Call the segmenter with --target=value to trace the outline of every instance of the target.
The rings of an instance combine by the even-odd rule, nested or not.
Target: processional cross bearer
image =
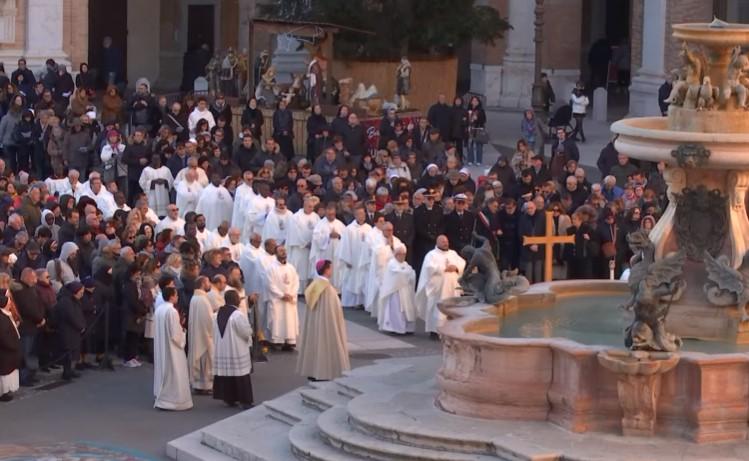
[[[552,282],[553,266],[553,248],[555,244],[575,243],[575,235],[560,236],[554,235],[553,211],[545,211],[545,235],[532,237],[526,236],[523,237],[523,246],[536,245],[545,245],[544,270],[544,282]]]

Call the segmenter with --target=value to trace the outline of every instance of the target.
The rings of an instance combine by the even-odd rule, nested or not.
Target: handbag
[[[483,128],[475,128],[474,131],[474,141],[480,144],[488,144],[490,140],[488,132]]]
[[[601,248],[603,256],[608,259],[614,258],[616,255],[616,248],[614,243],[612,242],[606,242],[602,244]]]

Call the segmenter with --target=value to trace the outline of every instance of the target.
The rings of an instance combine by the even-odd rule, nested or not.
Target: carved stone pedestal
[[[617,388],[619,403],[623,412],[622,423],[622,433],[626,436],[642,436],[649,437],[654,435],[657,413],[658,398],[660,394],[661,380],[663,374],[673,369],[679,361],[679,356],[674,354],[638,351],[627,351],[611,350],[598,353],[598,361],[605,368],[617,374]]]

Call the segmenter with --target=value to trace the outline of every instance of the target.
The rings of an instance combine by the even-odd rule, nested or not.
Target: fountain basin
[[[536,329],[538,337],[524,337],[514,333],[509,336],[496,336],[503,322],[522,311],[553,312],[556,304],[562,300],[618,297],[626,294],[626,284],[606,281],[570,281],[535,285],[526,293],[494,306],[476,304],[466,307],[451,308],[446,301],[440,308],[452,318],[441,330],[443,341],[443,363],[437,377],[440,391],[437,402],[441,409],[454,414],[492,419],[547,420],[574,432],[621,432],[622,415],[617,392],[617,375],[599,363],[598,353],[611,349],[611,345],[586,344],[561,337],[553,337],[554,329]],[[658,418],[653,431],[659,435],[685,438],[701,443],[746,439],[749,416],[749,354],[733,343],[712,343],[712,353],[685,351],[679,353],[680,360],[673,370],[663,373],[657,407]]]
[[[741,111],[730,112],[702,111],[672,107],[669,118],[661,117],[645,117],[620,120],[611,124],[611,131],[619,135],[615,143],[616,150],[633,158],[656,162],[662,161],[675,165],[676,161],[671,153],[680,146],[686,144],[700,144],[710,151],[710,155],[701,166],[708,169],[748,169],[749,159],[746,154],[749,137],[745,130],[749,123],[749,112]],[[676,126],[699,131],[680,131],[671,127]]]

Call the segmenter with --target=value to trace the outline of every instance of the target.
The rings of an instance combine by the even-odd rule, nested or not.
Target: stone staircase
[[[371,366],[360,368],[335,381],[312,383],[275,399],[172,441],[167,445],[167,456],[178,461],[274,461],[307,460],[311,461],[400,460],[467,461],[529,460],[540,461],[561,459],[553,454],[547,455],[539,451],[529,456],[513,450],[497,450],[491,440],[468,436],[463,418],[445,414],[434,407],[434,375],[439,365],[439,357],[382,360]],[[401,411],[395,406],[394,397],[398,400],[397,406],[408,403],[434,413],[427,418],[440,417],[448,424],[441,429],[428,427]]]

